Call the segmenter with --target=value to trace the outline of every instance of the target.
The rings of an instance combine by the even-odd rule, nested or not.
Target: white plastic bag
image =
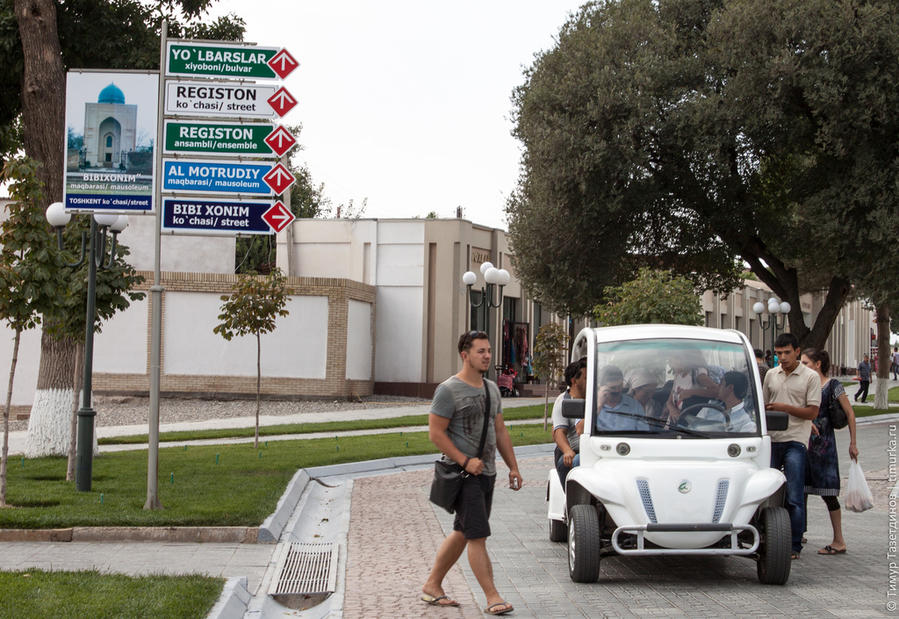
[[[845,498],[845,508],[854,512],[863,512],[873,507],[873,497],[866,481],[861,467],[857,460],[850,461],[848,483]]]

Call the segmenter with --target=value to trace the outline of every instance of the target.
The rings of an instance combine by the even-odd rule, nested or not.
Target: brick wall
[[[287,281],[288,293],[293,296],[307,296],[328,297],[328,308],[327,329],[327,357],[325,379],[273,377],[261,376],[261,393],[268,397],[328,397],[349,398],[372,394],[373,380],[346,380],[348,302],[353,300],[371,304],[373,308],[370,327],[374,343],[375,287],[347,279],[312,277],[289,277]],[[160,390],[165,395],[221,396],[244,397],[254,396],[256,391],[256,376],[224,376],[167,374],[165,367],[165,350],[163,345]],[[162,295],[162,329],[164,334],[166,326],[166,291],[229,294],[237,280],[237,275],[222,274],[167,272],[162,274],[162,285],[165,289]],[[142,374],[95,373],[93,380],[94,392],[109,394],[148,394],[150,356],[152,299],[147,305],[146,327],[147,347],[147,372]],[[153,273],[141,272],[146,281],[137,289],[149,292]],[[296,320],[303,320],[302,316],[292,316]]]

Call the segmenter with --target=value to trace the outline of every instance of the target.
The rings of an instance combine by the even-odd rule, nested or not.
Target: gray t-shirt
[[[455,446],[468,457],[476,457],[481,435],[484,425],[484,413],[486,401],[485,389],[473,387],[454,375],[438,386],[435,391],[431,406],[432,413],[450,420],[447,430],[447,434]],[[486,439],[481,457],[484,463],[483,475],[496,475],[496,449],[495,416],[501,412],[501,398],[499,390],[495,383],[486,379],[484,381],[490,390],[491,407]],[[444,455],[444,460],[451,461]]]

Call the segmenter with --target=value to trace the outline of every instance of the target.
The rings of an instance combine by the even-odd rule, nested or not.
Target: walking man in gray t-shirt
[[[509,483],[513,490],[521,489],[522,482],[510,437],[503,421],[500,393],[495,383],[484,378],[491,361],[491,350],[487,333],[472,331],[461,335],[457,347],[462,361],[461,371],[440,384],[435,392],[429,417],[429,438],[443,454],[444,459],[458,463],[468,474],[456,502],[453,530],[441,544],[433,567],[422,589],[422,600],[434,606],[459,606],[458,602],[445,594],[442,585],[443,579],[467,547],[470,566],[486,596],[486,613],[493,615],[505,614],[513,610],[512,605],[504,601],[495,587],[491,563],[486,548],[486,539],[490,534],[489,520],[496,474],[495,459],[497,450],[509,468]],[[484,425],[484,414],[488,415],[487,433],[481,458],[477,453]],[[489,390],[490,409],[486,411],[488,399],[486,390]]]

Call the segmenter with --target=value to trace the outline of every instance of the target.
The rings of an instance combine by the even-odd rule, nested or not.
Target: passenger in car
[[[701,409],[696,418],[719,421],[726,424],[726,432],[755,432],[757,427],[751,415],[746,411],[744,401],[749,385],[748,380],[743,373],[736,371],[730,371],[725,373],[718,389],[717,398],[723,402],[726,408],[724,413],[717,409],[712,407]]]
[[[663,403],[658,402],[655,396],[658,385],[658,378],[650,371],[643,368],[636,368],[627,372],[625,383],[628,389],[628,394],[632,397],[642,406],[647,417],[660,418],[664,415],[664,407]]]
[[[576,465],[579,448],[579,438],[583,431],[583,420],[568,419],[562,416],[562,400],[572,398],[581,399],[585,397],[587,359],[583,357],[567,366],[564,373],[564,379],[568,389],[557,397],[552,410],[553,438],[556,444],[555,455],[556,467],[562,484],[564,485],[568,472]]]
[[[670,423],[677,422],[681,410],[694,405],[703,403],[717,396],[718,384],[710,375],[709,370],[701,353],[697,351],[683,350],[672,354],[669,360],[669,365],[674,375],[671,392],[666,407]]]
[[[642,406],[631,396],[624,392],[624,381],[622,372],[617,366],[607,365],[600,373],[597,395],[597,403],[598,411],[595,426],[598,431],[638,431],[645,432],[650,429],[645,419],[645,412]]]

